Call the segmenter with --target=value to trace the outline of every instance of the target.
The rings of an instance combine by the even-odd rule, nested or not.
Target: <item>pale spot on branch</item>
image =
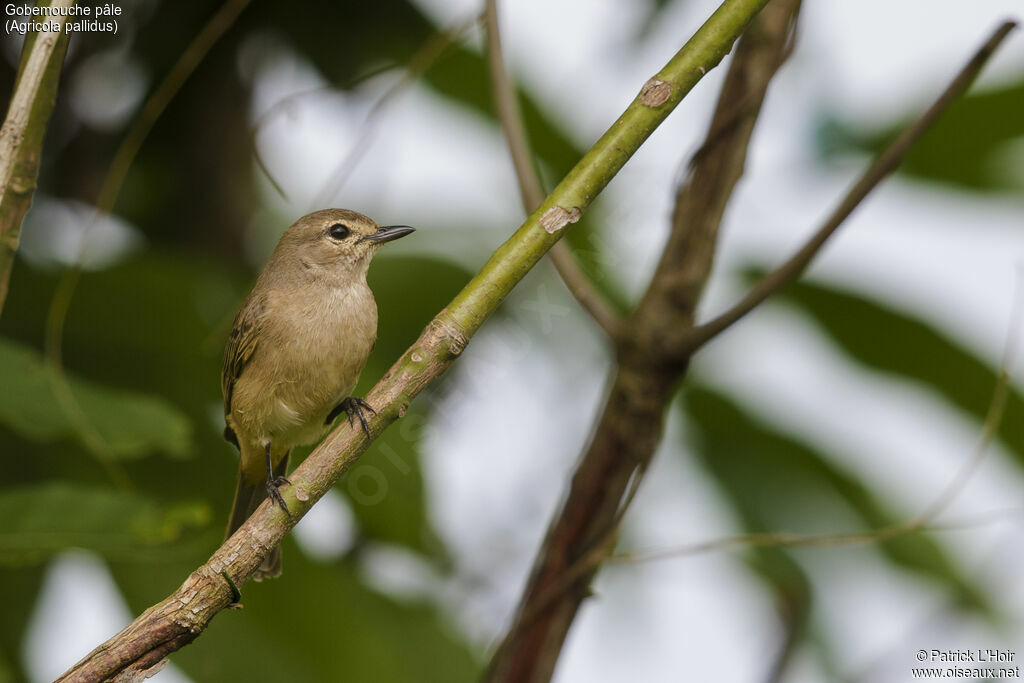
[[[658,107],[667,102],[672,92],[672,84],[655,78],[650,78],[643,86],[640,92],[640,100],[645,106],[652,107]]]
[[[552,234],[569,224],[576,223],[580,218],[582,213],[579,207],[573,207],[570,211],[563,207],[556,205],[547,210],[540,218],[540,224],[548,233]]]

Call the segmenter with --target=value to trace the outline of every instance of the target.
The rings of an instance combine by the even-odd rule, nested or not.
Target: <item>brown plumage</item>
[[[240,449],[240,471],[227,534],[231,535],[269,494],[285,507],[276,487],[284,483],[290,449],[317,441],[341,407],[362,418],[359,400],[350,397],[375,341],[377,326],[377,306],[365,279],[371,258],[380,245],[413,231],[405,226],[382,227],[364,215],[344,209],[326,209],[304,216],[287,229],[236,316],[227,345],[221,379],[226,421],[225,436]],[[254,577],[258,579],[280,574],[280,549],[275,549]]]

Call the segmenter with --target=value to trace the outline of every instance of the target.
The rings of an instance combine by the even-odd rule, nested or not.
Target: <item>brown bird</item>
[[[236,316],[227,344],[221,379],[226,426],[224,436],[240,449],[240,469],[227,535],[233,534],[268,495],[287,511],[278,487],[288,482],[285,476],[291,448],[315,442],[342,411],[346,412],[351,426],[355,416],[369,437],[364,410],[374,411],[365,401],[351,395],[377,337],[377,305],[365,279],[371,259],[381,245],[414,231],[408,226],[380,226],[365,215],[342,209],[326,209],[304,216],[287,229]],[[281,565],[280,548],[275,548],[253,577],[258,580],[279,575]]]

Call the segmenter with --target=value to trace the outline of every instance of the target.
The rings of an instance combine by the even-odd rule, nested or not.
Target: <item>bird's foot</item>
[[[376,411],[367,402],[361,398],[355,397],[347,397],[340,402],[331,412],[325,421],[325,425],[331,424],[336,417],[343,411],[347,414],[350,427],[354,427],[354,418],[358,417],[359,421],[364,432],[369,439],[371,437],[369,426],[363,411],[365,409],[376,416]]]
[[[290,483],[288,480],[282,477],[272,479],[268,478],[266,482],[266,490],[269,498],[270,498],[280,506],[286,513],[290,515],[290,512],[279,490],[280,486],[286,483]]]
[[[271,454],[271,445],[268,440],[265,446],[266,464],[267,479],[266,480],[266,490],[269,498],[275,502],[290,516],[290,512],[278,488],[285,484],[290,484],[290,481],[282,474],[275,477]],[[282,462],[287,463],[287,455]],[[282,464],[282,469],[286,465]]]

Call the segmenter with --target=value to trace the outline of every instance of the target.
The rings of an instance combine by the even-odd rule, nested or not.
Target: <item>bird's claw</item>
[[[290,516],[290,512],[280,492],[278,487],[284,484],[290,484],[290,481],[282,474],[275,477],[271,453],[271,445],[269,441],[265,444],[266,470],[267,475],[266,482],[266,490],[269,498],[275,502]],[[281,464],[282,470],[286,467],[287,459],[287,454]]]
[[[331,411],[326,420],[324,425],[329,425],[343,410],[347,415],[350,427],[354,427],[354,418],[358,417],[359,421],[364,432],[369,439],[371,435],[368,424],[362,410],[366,410],[375,415],[376,411],[366,401],[361,398],[355,397],[348,397],[343,400]]]
[[[276,503],[290,516],[290,512],[280,492],[278,487],[286,483],[291,484],[285,477],[278,477],[274,479],[268,479],[266,483],[266,489],[269,497]]]

